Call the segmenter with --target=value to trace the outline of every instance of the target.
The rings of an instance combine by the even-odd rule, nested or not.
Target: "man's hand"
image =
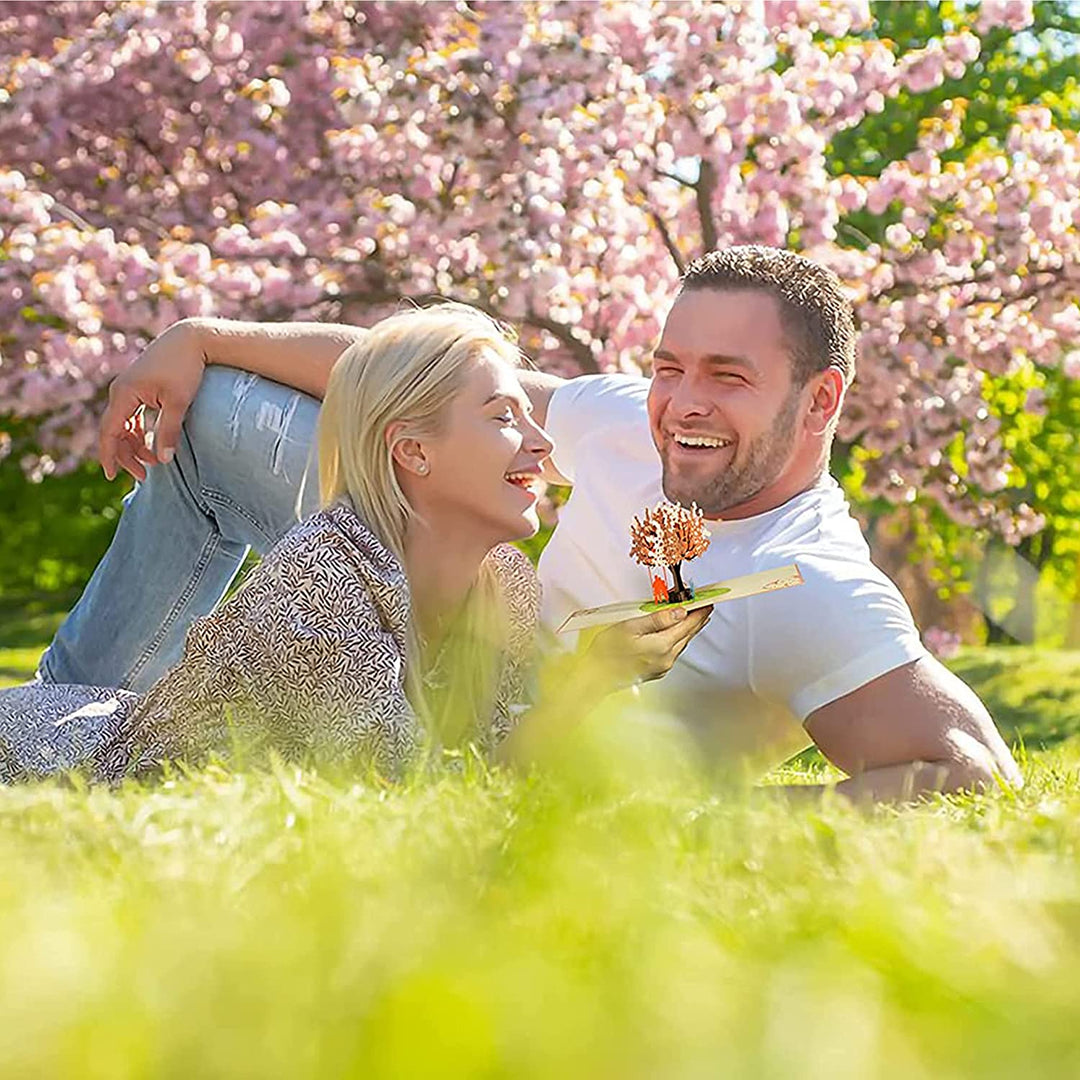
[[[806,721],[806,729],[826,757],[852,777],[837,785],[837,790],[857,801],[904,801],[926,793],[992,788],[999,783],[1022,787],[1022,775],[984,705],[966,684],[932,657],[925,656],[871,681],[859,689],[815,711]]]
[[[710,606],[689,612],[682,608],[665,609],[615,625],[603,630],[591,641],[581,660],[610,691],[661,678],[667,673],[695,635],[705,626],[714,609]]]
[[[255,374],[321,399],[334,363],[344,350],[362,339],[367,330],[352,325],[308,322],[260,323],[197,317],[176,323],[155,339],[127,371],[120,375],[110,387],[110,403],[101,424],[99,458],[110,480],[121,467],[139,480],[145,479],[147,465],[167,463],[175,451],[184,417],[197,392],[206,364],[219,364]],[[145,411],[157,412],[152,448],[146,447]]]
[[[581,652],[552,657],[541,671],[539,700],[498,749],[499,759],[520,764],[534,763],[562,745],[564,739],[601,700],[612,692],[666,675],[692,638],[704,627],[712,613],[712,606],[689,612],[681,608],[666,609],[604,629]]]
[[[184,416],[198,390],[205,367],[205,358],[193,329],[188,323],[180,322],[171,326],[154,340],[129,367],[112,382],[109,392],[109,403],[99,427],[99,458],[107,478],[112,480],[122,468],[137,480],[146,480],[146,466],[168,463],[175,452]],[[147,410],[157,415],[148,446],[146,423]]]

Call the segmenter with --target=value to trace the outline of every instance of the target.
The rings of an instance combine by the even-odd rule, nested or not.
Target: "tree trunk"
[[[1073,586],[1074,590],[1073,601],[1070,607],[1069,619],[1066,634],[1066,648],[1080,648],[1080,590],[1076,585],[1076,581],[1080,581],[1080,556],[1077,557],[1076,576]]]
[[[669,592],[669,602],[682,602],[693,598],[693,591],[684,584],[681,577],[681,563],[676,563],[670,567],[674,580],[675,588]]]

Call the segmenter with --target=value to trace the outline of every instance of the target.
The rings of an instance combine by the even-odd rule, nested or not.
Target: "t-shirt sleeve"
[[[815,710],[854,691],[874,679],[926,654],[908,605],[889,578],[870,563],[853,563],[824,556],[803,556],[796,559],[806,584],[744,601],[748,606],[750,683],[753,690],[765,698],[784,703],[803,723]]]
[[[601,429],[614,425],[640,423],[645,414],[649,383],[646,379],[628,375],[613,374],[581,376],[568,380],[554,391],[549,403],[545,427],[555,443],[551,459],[559,473],[573,483],[576,475],[578,448],[585,439]]]

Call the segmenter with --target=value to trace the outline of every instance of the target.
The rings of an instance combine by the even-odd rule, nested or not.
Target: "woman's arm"
[[[558,754],[561,745],[583,719],[608,695],[636,684],[661,678],[669,671],[689,642],[707,623],[713,608],[707,607],[688,612],[681,608],[667,609],[613,626],[597,634],[587,647],[572,654],[552,654],[543,663],[537,680],[535,705],[523,713],[518,724],[498,748],[497,758],[509,764],[528,765]]]
[[[108,407],[102,419],[99,434],[99,459],[109,480],[122,468],[138,480],[145,479],[147,465],[168,463],[174,453],[185,413],[197,393],[206,364],[232,365],[322,398],[332,366],[342,351],[365,335],[366,329],[342,324],[306,322],[261,323],[209,318],[191,318],[174,324],[156,338],[110,386]],[[152,442],[148,447],[142,412],[145,408],[156,413]]]

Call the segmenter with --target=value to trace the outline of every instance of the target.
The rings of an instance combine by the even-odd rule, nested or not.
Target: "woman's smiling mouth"
[[[523,470],[506,473],[503,480],[535,498],[539,498],[541,485],[541,476],[538,470]]]

